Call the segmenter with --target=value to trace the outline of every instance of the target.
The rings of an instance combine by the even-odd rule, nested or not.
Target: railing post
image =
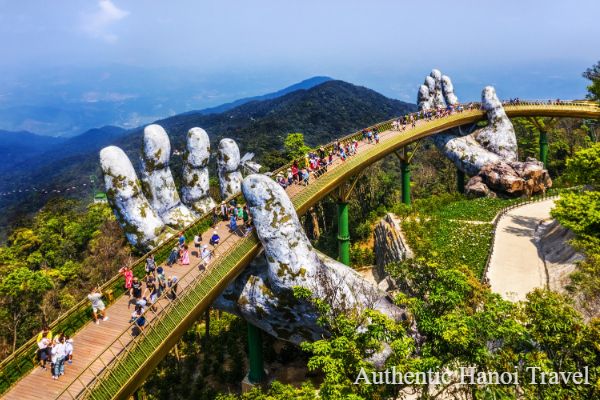
[[[540,131],[539,144],[539,152],[540,160],[543,164],[546,169],[548,168],[547,160],[548,150],[548,141],[547,132],[543,131]]]
[[[465,173],[461,170],[457,168],[456,171],[456,175],[457,191],[462,194],[464,194],[465,190]]]
[[[263,361],[262,344],[262,334],[259,328],[248,322],[248,336],[249,358],[249,364],[250,370],[248,376],[249,383],[256,384],[261,382],[264,380],[265,376]]]
[[[404,158],[401,162],[401,168],[402,190],[402,203],[409,205],[411,204],[410,183],[410,167],[409,162]]]
[[[350,264],[350,241],[349,228],[348,207],[348,203],[342,200],[338,200],[337,206],[338,212],[338,260],[342,263],[349,266]]]

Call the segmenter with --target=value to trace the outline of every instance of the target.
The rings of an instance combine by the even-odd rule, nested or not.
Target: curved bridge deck
[[[200,271],[197,267],[201,261],[193,254],[189,266],[164,267],[166,274],[179,276],[180,281],[176,300],[160,299],[155,311],[147,310],[147,327],[134,338],[128,320],[132,311],[128,306],[128,298],[124,295],[106,309],[110,320],[99,325],[90,322],[74,335],[74,359],[72,365],[66,365],[65,374],[56,381],[52,380],[49,373],[37,367],[20,380],[2,398],[19,400],[59,398],[63,399],[86,398],[102,399],[125,398],[136,390],[157,364],[170,350],[183,334],[203,313],[220,293],[260,251],[260,243],[253,232],[245,236],[229,234],[225,223],[221,222],[217,228],[224,239],[215,249],[215,254],[206,271]],[[391,120],[378,125],[381,140],[379,144],[369,144],[359,141],[359,152],[344,162],[336,158],[332,167],[317,179],[312,178],[308,186],[294,185],[287,190],[299,214],[303,214],[312,206],[349,178],[376,161],[414,141],[451,128],[485,119],[485,113],[479,110],[467,110],[429,121],[419,120],[414,128],[409,126],[404,130],[391,130]],[[596,104],[585,102],[565,104],[533,104],[506,105],[505,109],[509,117],[534,116],[600,118],[600,109]],[[358,137],[357,133],[343,138],[345,140]],[[206,238],[211,234],[205,233],[202,237]]]

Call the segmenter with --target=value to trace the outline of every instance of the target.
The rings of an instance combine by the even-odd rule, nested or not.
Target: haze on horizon
[[[377,1],[276,1],[272,0],[203,2],[185,0],[169,3],[156,0],[20,1],[0,0],[0,91],[0,129],[28,129],[46,134],[71,134],[101,124],[131,126],[176,113],[213,106],[240,98],[271,92],[315,75],[324,75],[374,89],[389,97],[415,102],[416,92],[424,77],[434,67],[451,76],[460,100],[478,100],[482,86],[495,85],[501,97],[542,98],[583,98],[586,84],[580,73],[598,60],[597,49],[600,27],[594,20],[600,11],[600,2],[583,0],[575,4],[535,0],[475,3],[461,0],[450,2],[432,0],[425,7],[421,2]],[[69,119],[74,112],[89,116],[87,121],[74,123]],[[44,117],[53,118],[52,123],[45,123]]]

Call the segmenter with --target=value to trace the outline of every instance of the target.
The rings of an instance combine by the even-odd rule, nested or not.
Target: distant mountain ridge
[[[286,161],[282,155],[283,141],[289,132],[302,132],[308,145],[313,146],[323,143],[378,122],[408,113],[416,110],[416,105],[388,98],[370,89],[335,80],[330,80],[308,89],[300,89],[273,99],[251,101],[222,113],[205,115],[200,111],[190,112],[155,121],[168,131],[173,150],[184,150],[187,131],[196,126],[204,128],[210,136],[213,156],[220,138],[228,137],[236,140],[242,153],[254,151],[258,162],[270,168],[281,165]],[[129,155],[134,167],[138,167],[144,126],[126,131],[116,127],[105,127],[68,140],[61,144],[59,153],[49,153],[21,163],[0,175],[0,192],[13,190],[15,185],[43,187],[48,189],[78,186],[89,182],[89,175],[101,176],[98,158],[100,148],[107,145],[118,145]],[[52,195],[42,196],[29,193],[0,197],[0,208],[5,211],[0,217],[0,231],[14,220],[16,213],[26,213],[40,208]],[[171,166],[176,182],[181,178],[181,157],[174,154],[171,158]],[[214,176],[214,158],[211,157],[211,175]],[[72,192],[71,196],[85,194]]]
[[[315,76],[302,81],[275,92],[251,97],[244,98],[228,103],[222,104],[218,106],[212,107],[190,112],[191,113],[199,113],[204,115],[221,113],[253,101],[257,101],[273,99],[295,91],[303,89],[309,89],[322,83],[332,80],[332,78],[324,76]]]

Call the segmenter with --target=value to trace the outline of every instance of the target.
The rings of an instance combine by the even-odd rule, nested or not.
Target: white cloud
[[[118,36],[115,34],[109,31],[110,26],[128,16],[129,12],[119,8],[110,0],[98,0],[98,10],[91,14],[84,15],[82,29],[91,36],[105,41],[112,44],[118,40]]]

